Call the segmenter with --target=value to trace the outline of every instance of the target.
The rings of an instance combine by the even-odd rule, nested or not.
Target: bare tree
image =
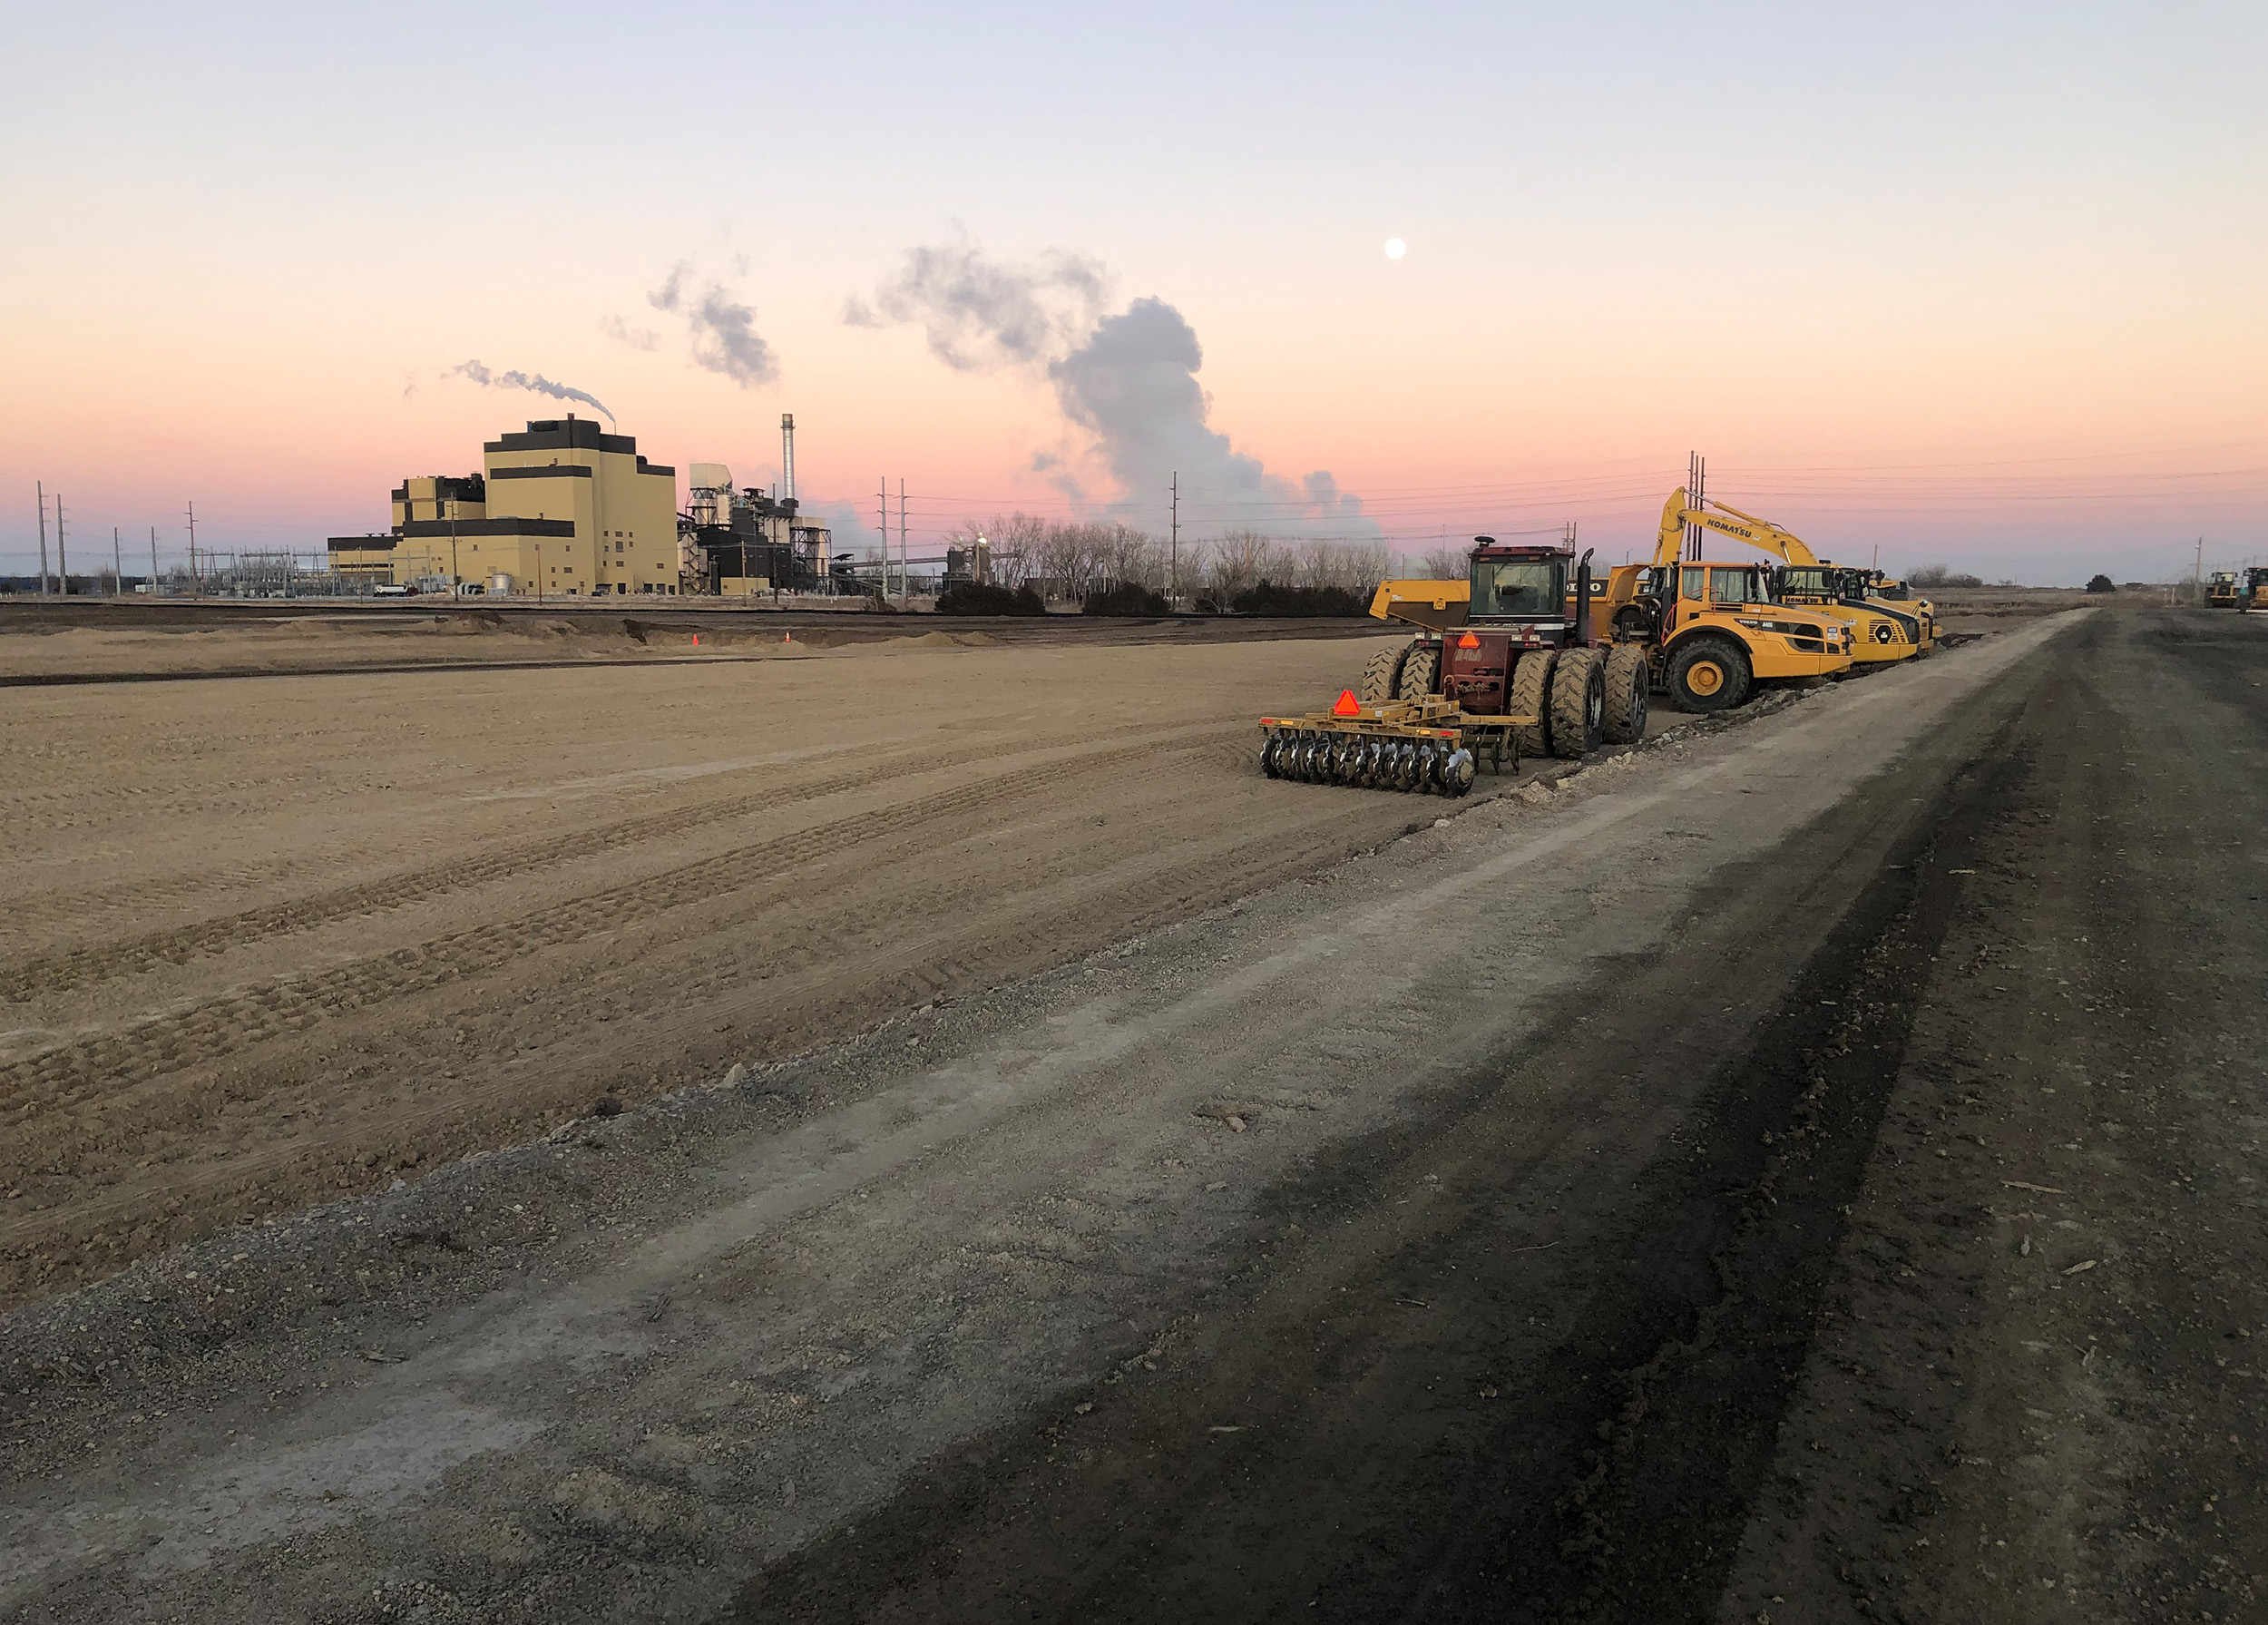
[[[1470,571],[1469,548],[1438,547],[1428,552],[1422,559],[1424,579],[1434,580],[1467,579]]]
[[[1223,535],[1212,543],[1206,577],[1207,592],[1216,602],[1225,607],[1236,594],[1254,586],[1268,574],[1276,561],[1276,544],[1265,535],[1247,530]]]

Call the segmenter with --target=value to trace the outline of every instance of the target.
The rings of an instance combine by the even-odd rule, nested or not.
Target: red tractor
[[[1483,535],[1470,554],[1469,602],[1462,624],[1434,628],[1403,649],[1381,652],[1364,673],[1362,699],[1370,703],[1440,695],[1469,715],[1531,717],[1511,729],[1521,754],[1579,759],[1602,743],[1631,743],[1643,736],[1651,679],[1646,646],[1637,642],[1612,643],[1595,635],[1591,601],[1598,595],[1587,550],[1579,562],[1571,546],[1511,546]]]

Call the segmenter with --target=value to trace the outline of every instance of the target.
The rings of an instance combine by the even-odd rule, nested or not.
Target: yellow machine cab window
[[[1750,566],[1715,566],[1710,569],[1709,601],[1718,604],[1742,604],[1751,602],[1768,602],[1759,569]]]

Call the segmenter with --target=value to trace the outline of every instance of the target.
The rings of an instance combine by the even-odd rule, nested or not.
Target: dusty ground
[[[537,1134],[606,1096],[630,1103],[1043,968],[1373,845],[1435,813],[1432,800],[1335,789],[1291,796],[1254,771],[1261,710],[1320,705],[1359,668],[1371,642],[1282,641],[1170,649],[1124,646],[963,647],[928,641],[865,645],[720,665],[322,676],[15,690],[0,745],[0,807],[15,856],[9,908],[0,917],[0,1307],[96,1278],[156,1248]]]
[[[1251,778],[1248,737],[1116,742],[1132,770],[1093,789],[1116,839],[1040,832],[1103,875],[1147,824],[1172,834],[1146,861],[1212,886],[1207,834],[1314,816],[1305,876],[1129,936],[1131,909],[1060,969],[952,999],[784,1063],[737,1027],[706,1062],[755,1062],[731,1079],[291,1219],[220,1235],[0,1321],[0,1607],[26,1619],[1382,1618],[2243,1620],[2262,1612],[2260,1336],[2268,1336],[2260,1217],[2263,704],[2268,622],[2121,607],[2019,625],[1926,661],[1673,734],[1563,782],[1459,808]],[[308,1110],[513,1075],[492,1039],[474,1065],[445,1018],[416,1065],[308,1090]],[[990,876],[952,905],[1078,935],[1042,866],[990,861],[982,823],[945,849]],[[952,693],[950,667],[1055,659],[1023,651],[907,653],[931,704]],[[1135,671],[1201,660],[1246,710],[1255,673],[1219,651],[1123,651]],[[517,987],[509,955],[381,1002]],[[679,1043],[669,1004],[644,987],[607,1007]],[[738,928],[777,947],[797,904],[783,887]],[[1326,861],[1364,801],[1394,809],[1354,857]],[[759,993],[762,957],[731,959],[701,1001]],[[559,1097],[639,1085],[639,1045]],[[534,1091],[574,1057],[557,1049],[515,1076]],[[415,829],[447,798],[430,788],[396,809]],[[839,672],[836,656],[738,675]]]

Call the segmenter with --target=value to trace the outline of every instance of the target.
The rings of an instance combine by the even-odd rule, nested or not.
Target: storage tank
[[[512,595],[515,590],[514,579],[510,573],[499,572],[494,574],[489,584],[490,594],[502,595]]]

